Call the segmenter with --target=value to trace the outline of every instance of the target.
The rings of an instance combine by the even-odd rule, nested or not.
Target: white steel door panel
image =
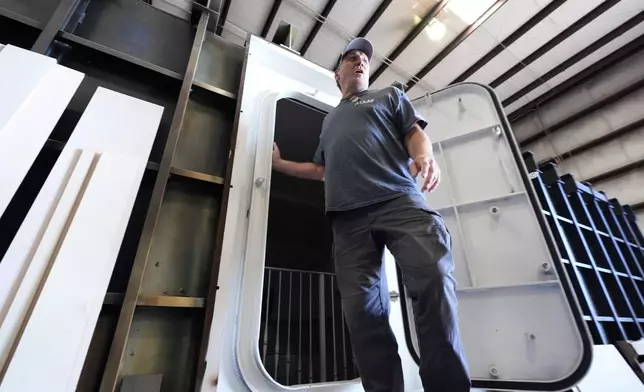
[[[525,170],[521,156],[497,98],[491,89],[480,85],[466,83],[447,88],[414,102],[417,110],[430,122],[426,130],[432,140],[442,168],[443,181],[438,192],[427,195],[428,202],[442,214],[453,238],[459,306],[459,326],[474,385],[481,388],[512,390],[560,390],[571,386],[580,380],[590,364],[591,344],[572,289],[559,279],[566,274]],[[411,327],[413,311],[407,306],[407,340],[412,343],[414,357],[418,357],[416,339]]]
[[[414,103],[430,123],[428,127],[443,174],[443,184],[429,198],[430,203],[441,212],[452,234],[463,337],[476,387],[512,390],[558,390],[579,379],[590,362],[590,342],[571,290],[560,283],[558,274],[563,273],[554,244],[547,234],[546,222],[540,220],[538,203],[522,166],[521,157],[491,90],[478,85],[466,84],[444,90]],[[363,391],[357,380],[289,386],[283,386],[274,381],[263,366],[259,353],[259,338],[271,177],[271,159],[277,100],[284,98],[295,98],[314,108],[327,111],[339,101],[332,74],[279,47],[253,37],[250,43],[240,109],[230,195],[228,202],[217,295],[206,357],[207,367],[200,390],[253,391],[315,390],[324,391]],[[414,333],[409,321],[412,315],[408,302],[393,303],[390,322],[399,344],[407,390],[420,390]],[[400,288],[393,259],[388,251],[385,260],[390,291]],[[542,267],[545,261],[556,268],[547,272]]]
[[[516,171],[509,172],[508,165],[513,165],[513,161],[508,151],[507,144],[504,139],[496,135],[497,129],[500,133],[500,127],[488,127],[475,134],[443,141],[437,150],[441,153],[444,163],[444,168],[448,173],[447,177],[453,179],[447,189],[453,194],[454,202],[460,205],[466,203],[495,198],[517,193],[517,185],[520,181]],[[431,136],[434,126],[430,123],[428,132]],[[483,155],[480,151],[489,151],[489,155]]]
[[[532,218],[531,212],[525,208],[526,204],[525,198],[511,197],[496,201],[464,206],[458,209],[462,233],[465,240],[463,245],[467,250],[466,262],[475,282],[474,287],[490,287],[506,285],[514,285],[556,280],[556,275],[544,273],[543,262],[550,264],[550,257],[546,249],[532,240],[540,238],[542,234],[538,226],[522,224]],[[459,226],[452,226],[453,230]]]
[[[0,328],[0,351],[4,356],[4,376],[0,385],[0,391],[69,391],[75,388],[136,196],[160,121],[163,108],[104,88],[98,88],[27,215],[0,265],[11,270],[25,271],[13,284],[15,294],[6,317]],[[38,378],[30,374],[34,368],[44,371]]]
[[[0,52],[0,217],[3,213],[78,87],[84,77],[82,73],[57,65],[55,59],[10,45]],[[0,310],[2,307],[2,300],[5,296],[0,285]]]

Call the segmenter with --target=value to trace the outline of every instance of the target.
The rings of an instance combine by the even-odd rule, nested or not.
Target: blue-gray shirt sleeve
[[[318,146],[313,158],[313,163],[314,163],[321,166],[325,166],[324,154],[321,142]]]
[[[404,140],[413,127],[417,122],[421,129],[425,129],[427,122],[420,116],[411,103],[404,92],[395,87],[391,87],[395,92],[395,96],[393,97],[395,122],[401,137]]]

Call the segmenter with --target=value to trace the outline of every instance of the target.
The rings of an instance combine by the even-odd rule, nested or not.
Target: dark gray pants
[[[330,214],[334,235],[335,262],[339,289],[342,297],[342,306],[350,333],[355,357],[365,391],[370,392],[400,392],[404,391],[401,361],[397,352],[398,346],[388,321],[389,311],[389,298],[383,266],[383,254],[385,246],[391,251],[403,273],[403,280],[413,305],[421,357],[420,374],[425,392],[453,392],[470,391],[469,374],[460,341],[457,320],[457,300],[455,290],[455,281],[452,276],[454,265],[451,254],[451,239],[441,217],[430,209],[422,196],[410,195],[356,210]]]

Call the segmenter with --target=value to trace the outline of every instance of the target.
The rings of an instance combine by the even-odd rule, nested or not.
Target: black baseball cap
[[[336,65],[336,69],[346,54],[354,50],[358,50],[364,53],[368,57],[369,61],[372,59],[374,51],[373,46],[371,42],[365,38],[361,37],[357,37],[350,41],[339,57]]]

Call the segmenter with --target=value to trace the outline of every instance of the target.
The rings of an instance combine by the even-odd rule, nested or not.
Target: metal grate
[[[274,380],[283,385],[291,385],[350,380],[359,377],[354,363],[349,335],[341,309],[341,300],[334,274],[273,268],[266,268],[264,276],[262,311],[259,346],[262,363]]]
[[[576,182],[571,175],[559,176],[554,165],[549,163],[538,168],[531,154],[525,152],[526,163],[549,225],[560,250],[567,276],[575,291],[595,344],[607,344],[623,340],[638,340],[643,336],[644,322],[644,243],[642,236],[627,207],[621,206],[616,199],[610,200],[602,193],[596,191],[590,185]]]

